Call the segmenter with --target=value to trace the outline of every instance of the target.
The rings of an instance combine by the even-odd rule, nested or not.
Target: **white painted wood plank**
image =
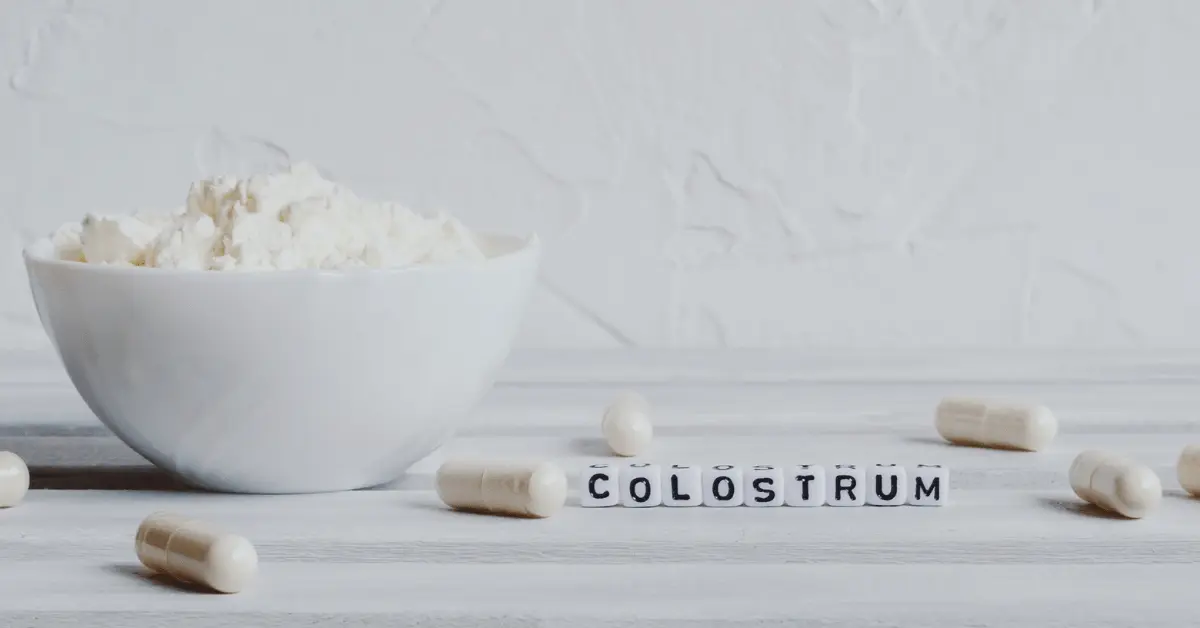
[[[1144,381],[1200,383],[1200,349],[994,349],[836,349],[781,350],[729,349],[636,349],[608,350],[558,350],[514,349],[497,379],[503,383],[559,383],[610,384],[668,382],[738,383],[755,382],[905,382],[938,381],[967,383],[1026,382],[1090,383]],[[34,351],[0,350],[0,382],[62,383],[68,380],[58,356],[47,349]]]
[[[1130,382],[1119,384],[983,384],[961,385],[943,382],[923,382],[907,384],[861,383],[835,384],[647,384],[634,387],[649,398],[654,407],[656,425],[662,428],[703,427],[733,429],[743,426],[803,426],[814,431],[873,431],[930,426],[934,409],[941,397],[956,394],[1029,400],[1047,404],[1058,416],[1063,433],[1090,433],[1144,431],[1187,431],[1200,433],[1200,414],[1197,410],[1200,384]],[[487,395],[462,430],[464,435],[519,434],[540,430],[577,428],[595,430],[604,408],[622,387],[599,385],[500,385]],[[94,428],[100,424],[70,386],[0,386],[0,426],[19,430],[51,425],[60,430]]]
[[[1160,512],[1137,522],[1116,518],[1086,506],[1069,492],[967,491],[952,494],[953,504],[942,508],[694,509],[582,509],[572,504],[550,520],[526,520],[461,513],[446,509],[432,492],[393,493],[372,491],[326,495],[265,497],[174,493],[33,491],[23,506],[0,514],[0,551],[7,563],[46,560],[123,560],[132,557],[132,538],[139,521],[153,511],[167,510],[211,521],[251,538],[265,560],[277,562],[341,562],[639,564],[676,562],[870,564],[1008,564],[1143,564],[1194,563],[1200,561],[1200,544],[1194,532],[1200,517],[1200,501],[1173,494],[1167,497]]]
[[[569,566],[565,565],[265,564],[256,587],[236,596],[206,595],[177,589],[145,577],[130,563],[80,562],[38,562],[0,571],[0,611],[7,622],[19,619],[22,626],[74,625],[79,626],[315,625],[322,621],[359,625],[614,626],[954,626],[1091,626],[1110,627],[1190,625],[1196,608],[1192,593],[1195,568],[1187,565],[1123,566],[1118,570],[1076,565],[951,565],[856,566],[848,565],[713,565]]]
[[[853,463],[942,464],[951,467],[951,486],[960,489],[1045,489],[1066,487],[1066,472],[1077,453],[1086,448],[1112,449],[1131,456],[1156,470],[1167,488],[1178,487],[1174,466],[1184,445],[1200,442],[1200,433],[1065,434],[1059,437],[1047,451],[1031,453],[953,446],[937,438],[932,427],[884,433],[807,433],[802,429],[747,427],[737,430],[699,428],[658,436],[644,458],[664,463],[718,464],[807,463],[824,464]],[[34,486],[48,488],[165,488],[172,482],[112,436],[0,437],[0,448],[15,451],[34,469]],[[599,459],[613,460],[599,437],[582,435],[592,430],[574,430],[575,436],[544,436],[528,435],[459,437],[410,468],[406,476],[382,488],[397,490],[430,489],[437,466],[450,457],[552,460],[560,464],[573,480],[579,469]],[[99,469],[110,469],[108,476],[94,473]]]

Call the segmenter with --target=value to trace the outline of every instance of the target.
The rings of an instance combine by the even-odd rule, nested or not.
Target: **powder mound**
[[[370,268],[393,268],[430,263],[480,260],[485,257],[473,235],[457,220],[444,213],[428,217],[398,204],[360,199],[349,190],[322,177],[311,163],[298,163],[285,172],[241,177],[221,176],[192,183],[184,207],[172,211],[140,212],[129,215],[88,215],[80,222],[61,226],[51,237],[58,258],[87,263],[215,271]]]

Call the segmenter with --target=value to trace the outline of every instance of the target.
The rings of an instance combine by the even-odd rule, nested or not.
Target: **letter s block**
[[[782,467],[771,465],[754,465],[746,469],[744,475],[744,502],[746,506],[755,507],[775,507],[783,505],[785,494],[785,479]]]

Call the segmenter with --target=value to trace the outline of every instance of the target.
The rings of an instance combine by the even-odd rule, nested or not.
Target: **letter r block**
[[[842,507],[863,506],[866,502],[867,489],[866,482],[866,475],[863,468],[852,464],[833,465],[827,476],[826,499],[828,505]]]

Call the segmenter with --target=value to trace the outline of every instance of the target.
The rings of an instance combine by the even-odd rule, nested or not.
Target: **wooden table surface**
[[[1179,491],[1173,465],[1183,445],[1200,441],[1200,355],[1190,353],[804,355],[638,352],[514,355],[502,379],[458,437],[387,488],[311,496],[239,496],[190,492],[137,457],[94,420],[54,362],[41,355],[10,355],[0,361],[0,448],[19,452],[33,468],[34,486],[22,506],[0,512],[0,624],[7,626],[155,627],[214,626],[689,626],[1194,626],[1200,600],[1193,597],[1200,569],[1200,502]],[[647,459],[663,463],[940,463],[951,467],[950,504],[943,508],[580,509],[573,494],[562,513],[547,520],[516,520],[448,512],[430,488],[438,462],[452,455],[553,459],[575,479],[581,466],[606,455],[598,435],[599,413],[616,390],[641,390],[655,405],[656,439]],[[185,590],[142,572],[132,551],[134,529],[142,517],[161,508],[209,520],[249,537],[260,551],[261,574],[252,588],[235,596]],[[1041,400],[1058,414],[1061,433],[1047,452],[1023,453],[954,447],[939,440],[932,427],[932,409],[948,393]],[[1110,517],[1079,502],[1065,481],[1070,460],[1081,448],[1112,448],[1154,467],[1168,490],[1160,510],[1139,522]]]

